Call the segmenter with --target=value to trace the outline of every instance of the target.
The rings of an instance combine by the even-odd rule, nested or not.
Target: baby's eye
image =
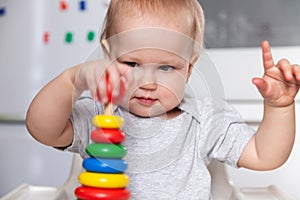
[[[174,67],[169,65],[163,65],[159,66],[159,70],[160,69],[164,71],[169,71],[173,69],[174,69]]]
[[[122,62],[125,64],[131,67],[137,67],[139,65],[135,62]]]

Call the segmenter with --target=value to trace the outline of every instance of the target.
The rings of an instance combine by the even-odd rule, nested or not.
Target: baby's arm
[[[73,128],[71,123],[69,120],[73,105],[84,90],[90,90],[91,93],[94,99],[106,103],[108,99],[107,96],[105,78],[104,74],[109,74],[111,82],[112,88],[117,88],[117,84],[125,78],[120,77],[126,72],[122,67],[111,65],[107,68],[109,61],[105,60],[100,60],[98,61],[88,62],[68,69],[46,85],[36,96],[33,100],[27,112],[26,121],[27,129],[34,138],[44,144],[57,147],[65,147],[71,144],[73,139]]]
[[[34,138],[42,143],[50,146],[61,147],[67,146],[71,144],[73,137],[73,132],[71,124],[68,120],[72,109],[72,99],[74,86],[74,82],[76,74],[78,70],[78,66],[68,69],[46,85],[35,97],[32,102],[27,112],[26,121],[26,125],[28,130]]]
[[[278,167],[285,163],[289,156],[293,146],[295,137],[295,110],[294,99],[299,90],[300,82],[300,66],[290,64],[288,60],[284,59],[280,60],[275,66],[271,53],[269,43],[265,41],[262,43],[263,59],[265,73],[262,78],[254,78],[253,82],[256,86],[264,99],[264,112],[263,119],[254,137],[250,141],[244,150],[238,162],[238,166],[258,170],[270,170]]]

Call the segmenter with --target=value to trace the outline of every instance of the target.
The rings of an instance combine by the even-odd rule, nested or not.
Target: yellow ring
[[[94,126],[95,126],[99,128],[105,128],[114,129],[121,128],[124,124],[123,118],[119,116],[109,115],[97,115],[93,118],[93,122]]]
[[[87,172],[83,172],[79,175],[78,179],[81,184],[85,186],[95,187],[100,188],[123,188],[127,186],[129,182],[129,179],[127,175],[125,174],[109,174],[99,173]]]

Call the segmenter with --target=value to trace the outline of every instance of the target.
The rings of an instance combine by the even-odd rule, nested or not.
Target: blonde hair
[[[113,30],[118,15],[123,14],[130,16],[141,16],[145,13],[149,13],[164,18],[161,20],[170,20],[174,21],[175,20],[179,21],[186,20],[185,23],[191,25],[191,36],[198,44],[201,48],[203,45],[204,31],[205,19],[202,8],[197,0],[111,0],[109,7],[107,11],[103,26],[102,32],[100,38],[100,42],[114,35]]]

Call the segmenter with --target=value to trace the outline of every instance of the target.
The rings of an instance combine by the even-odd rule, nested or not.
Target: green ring
[[[123,146],[119,144],[109,144],[97,143],[93,143],[86,147],[86,152],[89,156],[99,158],[123,158],[126,154],[126,148]]]

